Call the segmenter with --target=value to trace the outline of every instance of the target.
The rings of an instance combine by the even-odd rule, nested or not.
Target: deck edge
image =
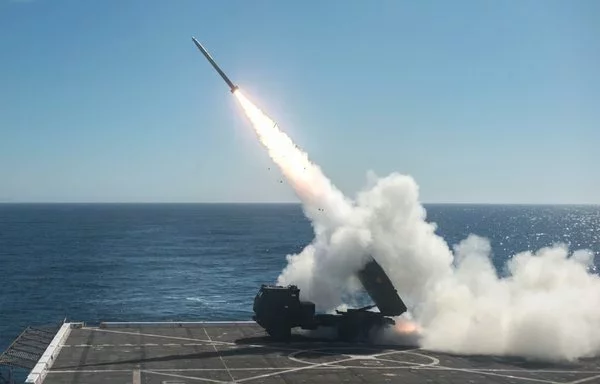
[[[64,322],[58,331],[34,367],[26,378],[25,383],[41,384],[44,380],[48,371],[52,366],[61,349],[63,343],[71,332],[72,323],[68,323]]]

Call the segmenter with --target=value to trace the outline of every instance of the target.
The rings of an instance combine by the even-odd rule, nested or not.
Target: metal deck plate
[[[300,336],[289,343],[272,343],[260,327],[253,323],[223,324],[225,323],[174,326],[154,326],[150,324],[135,326],[115,326],[104,328],[80,328],[72,329],[44,381],[48,384],[71,383],[131,383],[136,384],[229,383],[233,382],[244,383],[420,383],[563,383],[575,384],[600,382],[600,359],[592,359],[573,364],[556,365],[528,363],[524,360],[495,357],[456,356],[411,348],[393,347],[308,340]]]

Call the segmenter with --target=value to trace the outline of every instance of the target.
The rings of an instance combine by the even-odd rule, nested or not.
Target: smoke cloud
[[[409,309],[409,313],[401,319],[401,324],[411,324],[416,330],[387,332],[378,336],[390,342],[417,342],[425,349],[467,354],[513,355],[546,360],[570,360],[600,354],[600,277],[592,272],[594,254],[587,250],[570,251],[566,246],[560,244],[533,252],[515,254],[506,264],[507,277],[499,277],[491,261],[491,246],[487,239],[472,234],[452,248],[436,232],[435,224],[427,222],[425,210],[419,200],[419,189],[412,177],[395,173],[375,180],[353,200],[346,198],[267,116],[240,93],[235,92],[258,136],[295,190],[315,231],[315,239],[299,254],[287,256],[288,264],[279,277],[277,284],[298,284],[303,299],[314,301],[320,310],[330,310],[348,302],[344,299],[360,288],[353,276],[365,263],[369,255],[375,258],[388,274]]]

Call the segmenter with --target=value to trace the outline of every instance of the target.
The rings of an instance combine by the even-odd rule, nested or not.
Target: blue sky
[[[365,185],[369,169],[382,176],[395,171],[415,176],[424,202],[522,203],[600,203],[600,5],[598,1],[323,1],[160,1],[0,0],[0,202],[131,202],[296,201],[292,192],[273,166],[223,82],[196,49],[189,37],[196,36],[209,50],[228,75],[304,149],[341,190],[352,196]]]

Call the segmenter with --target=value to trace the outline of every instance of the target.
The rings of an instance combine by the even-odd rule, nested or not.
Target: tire
[[[291,337],[291,329],[292,328],[280,326],[282,327],[277,327],[269,328],[266,330],[270,337],[278,341],[288,341]]]

